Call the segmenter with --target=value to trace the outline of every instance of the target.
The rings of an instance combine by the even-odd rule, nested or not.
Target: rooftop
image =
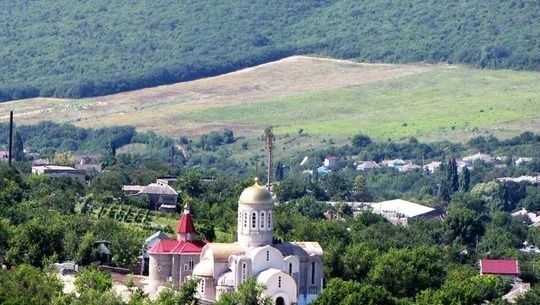
[[[148,253],[153,254],[173,254],[196,253],[200,253],[205,245],[204,241],[197,240],[191,241],[181,241],[170,239],[161,239],[148,250]]]
[[[390,212],[402,214],[406,217],[410,218],[414,217],[434,211],[435,209],[415,203],[400,199],[391,200],[375,203],[367,203],[373,210],[373,212],[382,214],[383,213],[388,213]]]
[[[519,275],[519,269],[518,260],[489,259],[482,259],[480,262],[480,273],[483,274],[509,275]]]

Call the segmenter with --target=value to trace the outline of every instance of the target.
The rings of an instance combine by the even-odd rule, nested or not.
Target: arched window
[[[265,223],[265,213],[263,212],[261,212],[260,221],[260,225],[261,229],[264,229]]]
[[[242,265],[241,277],[241,281],[244,282],[246,280],[247,276],[247,265],[248,264],[244,263]]]
[[[268,224],[267,228],[270,229],[272,229],[272,213],[270,210],[268,213]]]
[[[311,284],[315,284],[315,262],[312,262],[311,267]]]
[[[191,258],[188,263],[188,267],[189,269],[188,268],[189,271],[193,270],[194,262],[192,258]]]
[[[278,275],[278,288],[281,288],[281,280],[282,280],[280,275],[279,277]]]
[[[293,268],[292,263],[289,263],[289,275],[292,275],[292,270]]]
[[[266,251],[266,261],[269,261],[269,251]]]
[[[244,228],[247,228],[247,221],[248,215],[247,217],[247,212],[244,212],[243,220],[243,224]]]
[[[252,212],[252,217],[251,222],[252,220],[252,226],[251,224],[252,229],[256,229],[256,222],[257,214],[256,212]]]

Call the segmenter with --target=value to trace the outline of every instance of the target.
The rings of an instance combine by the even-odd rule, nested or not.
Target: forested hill
[[[340,0],[253,1],[249,0],[222,1],[110,0],[21,0],[17,1],[0,1],[0,101],[39,96],[69,97],[73,98],[100,95],[215,75],[295,54],[316,54],[374,62],[443,62],[464,63],[479,67],[540,70],[540,2],[536,0],[448,1],[409,0],[405,1],[375,0],[370,1]]]

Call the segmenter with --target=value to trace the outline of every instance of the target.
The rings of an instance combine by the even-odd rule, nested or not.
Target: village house
[[[504,182],[509,181],[519,183],[524,182],[532,184],[536,184],[540,183],[540,176],[521,176],[519,177],[505,177],[497,178],[498,181],[500,181]]]
[[[398,171],[403,173],[407,172],[411,172],[420,170],[422,167],[413,163],[408,163],[402,166],[398,167]]]
[[[383,160],[381,163],[382,166],[389,167],[397,169],[402,166],[408,163],[410,163],[406,161],[401,159],[396,159],[392,160]]]
[[[438,172],[441,168],[442,162],[438,161],[434,161],[432,162],[427,164],[423,166],[423,168],[424,170],[429,172],[432,173]]]
[[[0,161],[8,162],[9,156],[9,151],[0,150]]]
[[[52,178],[60,178],[58,177],[71,178],[76,179],[84,182],[86,175],[84,171],[75,169],[75,168],[67,166],[45,165],[40,166],[32,166],[32,174],[37,175],[45,175]]]
[[[540,212],[530,212],[525,209],[521,209],[521,210],[515,212],[511,214],[514,217],[525,216],[529,222],[530,223],[529,227],[540,227]]]
[[[102,167],[100,161],[99,163],[100,156],[96,155],[76,155],[75,157],[74,155],[75,161],[75,168],[79,170],[90,171],[100,172],[102,171]]]
[[[360,171],[364,171],[380,169],[381,167],[379,164],[374,161],[360,161],[358,162],[357,163],[356,170]]]
[[[480,275],[497,275],[508,279],[513,281],[517,279],[519,275],[519,262],[516,260],[494,259],[481,259],[479,263],[480,269]]]
[[[339,160],[339,158],[334,156],[329,156],[324,159],[323,166],[327,168],[330,168],[335,166],[337,161]]]
[[[475,162],[479,161],[480,162],[488,163],[489,164],[494,162],[494,159],[490,155],[481,153],[475,153],[477,154],[470,155],[463,158],[463,161],[471,165]]]
[[[521,157],[517,158],[514,162],[515,166],[519,166],[524,164],[528,162],[530,162],[534,159],[532,158],[524,157]]]
[[[146,196],[149,198],[150,204],[153,209],[169,212],[175,212],[178,199],[178,193],[169,185],[169,181],[175,181],[165,178],[157,178],[156,183],[152,183],[146,186],[136,185],[123,185],[122,191],[128,196]]]

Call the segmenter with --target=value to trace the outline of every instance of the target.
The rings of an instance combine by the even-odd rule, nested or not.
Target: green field
[[[306,133],[317,136],[343,138],[361,131],[377,139],[401,139],[412,136],[429,139],[446,138],[459,139],[486,132],[504,136],[514,135],[524,130],[540,131],[537,123],[540,116],[540,73],[502,70],[478,70],[462,67],[434,66],[429,72],[346,88],[300,94],[279,98],[262,100],[256,103],[234,105],[186,112],[179,116],[181,120],[212,124],[243,124],[265,126],[269,125],[274,126],[279,134],[295,134],[301,129]]]

